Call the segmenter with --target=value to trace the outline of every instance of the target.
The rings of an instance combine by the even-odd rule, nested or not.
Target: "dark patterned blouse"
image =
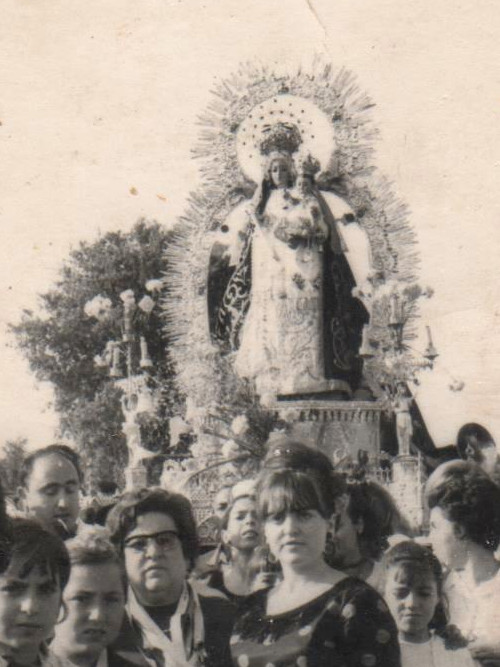
[[[233,664],[238,667],[400,667],[400,653],[395,623],[385,603],[375,590],[363,581],[350,577],[346,577],[323,594],[301,606],[287,612],[275,615],[266,614],[267,589],[259,591],[249,596],[241,608],[230,639]]]
[[[199,579],[209,587],[220,591],[239,609],[248,596],[234,594],[227,589],[225,585],[223,574],[221,570],[215,569]]]

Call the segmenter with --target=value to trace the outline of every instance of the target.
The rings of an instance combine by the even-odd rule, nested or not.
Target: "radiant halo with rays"
[[[335,73],[331,65],[317,60],[309,70],[301,69],[294,74],[280,75],[268,68],[244,65],[232,76],[219,82],[213,91],[212,101],[200,119],[199,141],[192,154],[200,161],[201,185],[190,195],[187,210],[175,227],[175,235],[166,252],[165,294],[163,300],[165,326],[176,371],[179,388],[195,405],[207,410],[250,398],[249,389],[233,374],[230,356],[224,356],[211,340],[208,327],[207,278],[210,253],[216,232],[236,207],[251,199],[259,179],[261,156],[256,153],[265,125],[281,119],[302,129],[305,147],[321,164],[321,171],[316,180],[321,190],[338,193],[356,213],[357,219],[369,238],[373,272],[379,284],[388,281],[409,284],[415,281],[418,264],[415,233],[409,222],[407,207],[393,194],[391,184],[377,171],[374,161],[374,143],[378,134],[370,119],[371,101],[359,88],[353,75],[343,69]],[[381,328],[375,317],[371,324],[374,339]],[[252,114],[260,112],[256,123]]]

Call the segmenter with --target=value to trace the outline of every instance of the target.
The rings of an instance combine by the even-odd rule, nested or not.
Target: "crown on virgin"
[[[301,133],[295,125],[283,122],[279,122],[273,125],[265,125],[262,130],[264,138],[260,144],[260,153],[267,156],[272,152],[276,152],[292,154],[296,152],[302,142]]]

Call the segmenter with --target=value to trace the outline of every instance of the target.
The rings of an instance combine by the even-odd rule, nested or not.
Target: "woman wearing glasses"
[[[152,667],[199,667],[203,666],[223,667],[230,664],[229,643],[233,612],[232,605],[216,591],[203,590],[201,595],[187,580],[187,575],[192,568],[197,555],[197,542],[196,527],[190,503],[184,496],[158,488],[136,490],[125,493],[109,515],[107,525],[111,533],[111,538],[122,554],[129,585],[125,622],[114,648],[123,652],[128,645],[131,651],[139,650]]]

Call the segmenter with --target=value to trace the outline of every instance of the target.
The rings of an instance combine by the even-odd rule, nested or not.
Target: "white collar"
[[[170,622],[171,640],[154,621],[139,602],[133,590],[129,586],[126,609],[130,619],[138,625],[142,635],[145,649],[156,649],[162,653],[165,663],[169,667],[200,667],[203,661],[204,651],[204,622],[198,595],[186,580],[179,601]],[[183,629],[182,618],[188,614],[191,616],[190,630],[191,634],[187,636]]]

